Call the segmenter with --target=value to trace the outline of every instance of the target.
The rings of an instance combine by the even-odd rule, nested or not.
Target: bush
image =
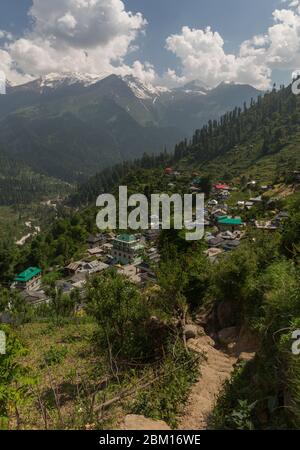
[[[59,348],[52,346],[49,350],[45,352],[43,356],[43,361],[44,359],[43,365],[47,366],[51,366],[60,364],[64,359],[68,353],[68,349],[65,347]]]

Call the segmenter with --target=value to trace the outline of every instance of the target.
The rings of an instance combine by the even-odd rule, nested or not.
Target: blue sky
[[[179,2],[178,0],[123,0],[126,12],[140,13],[147,22],[144,26],[140,25],[136,37],[130,41],[126,50],[118,50],[117,57],[121,56],[124,66],[130,66],[136,61],[143,63],[148,60],[152,65],[157,77],[161,77],[170,69],[176,71],[176,77],[188,81],[188,72],[191,68],[187,63],[187,54],[179,56],[178,43],[170,43],[174,50],[166,49],[166,39],[175,34],[185,40],[190,39],[186,36],[182,38],[182,27],[186,25],[190,29],[205,30],[209,25],[213,32],[217,32],[223,39],[223,49],[226,55],[231,54],[238,55],[240,45],[245,41],[251,39],[256,35],[265,35],[274,24],[272,13],[277,9],[287,8],[289,4],[279,0],[188,0]],[[12,33],[15,41],[22,37],[27,30],[32,30],[32,25],[27,14],[32,2],[28,0],[1,0],[0,30],[4,30]],[[273,65],[270,78],[278,82],[289,82],[291,70],[299,68],[290,63]],[[3,39],[0,43],[11,58],[20,58],[12,64],[19,65],[21,72],[35,72],[29,68],[30,59],[21,62],[20,49],[15,50],[14,42],[10,41],[10,48],[8,52]],[[117,65],[114,59],[109,60],[105,53],[105,70],[109,71]],[[71,11],[72,0],[65,0],[66,8],[65,12]],[[42,8],[36,7],[36,14],[39,19],[43,13]],[[256,82],[255,76],[249,77],[249,83],[253,77],[254,82],[262,83],[261,73]],[[241,80],[237,78],[241,75],[235,75],[234,81],[248,81],[241,76]],[[36,0],[37,5],[45,2],[56,3],[48,0]],[[35,44],[36,36],[29,41]],[[108,0],[114,4],[120,0]],[[199,68],[191,71],[196,75]],[[99,52],[104,52],[102,43]],[[261,64],[260,60],[258,70],[262,71]],[[136,50],[132,51],[132,46],[138,46]],[[210,79],[207,74],[202,80]],[[90,67],[98,67],[91,63]],[[39,68],[39,73],[45,69]],[[204,37],[197,35],[200,40]],[[245,69],[237,68],[241,72]],[[189,36],[194,40],[194,35]],[[149,73],[146,78],[151,78]],[[199,53],[195,53],[196,59]]]

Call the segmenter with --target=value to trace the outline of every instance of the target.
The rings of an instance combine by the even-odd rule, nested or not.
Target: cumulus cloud
[[[228,82],[248,83],[262,89],[270,88],[273,69],[294,70],[300,66],[300,0],[282,0],[285,6],[273,12],[273,25],[268,28],[264,34],[254,36],[243,42],[235,54],[226,52],[224,40],[220,33],[210,27],[203,29],[196,29],[185,26],[177,33],[170,35],[165,42],[166,49],[176,55],[180,63],[180,69],[169,68],[160,78],[155,69],[149,62],[136,61],[130,65],[126,61],[126,57],[137,49],[137,37],[144,32],[147,22],[141,13],[132,13],[126,9],[122,0],[33,0],[29,13],[31,20],[31,28],[20,37],[16,38],[6,31],[0,30],[0,67],[11,81],[18,83],[52,72],[88,72],[105,76],[114,73],[122,75],[130,74],[139,77],[142,81],[177,86],[197,78],[206,85],[214,86],[223,81]]]
[[[180,74],[169,69],[164,76],[166,82],[170,84],[183,83],[197,78],[207,85],[213,86],[220,82],[225,81],[244,83],[248,83],[262,89],[268,89],[271,84],[272,69],[289,70],[294,70],[300,63],[300,1],[296,0],[289,3],[289,9],[274,10],[273,14],[274,24],[268,29],[266,34],[255,36],[241,44],[237,55],[226,53],[224,46],[224,41],[220,34],[209,27],[203,30],[199,29],[192,29],[186,26],[182,28],[181,33],[172,35],[167,38],[166,48],[173,53],[180,59],[182,68]]]
[[[6,70],[9,78],[17,83],[24,74],[24,80],[51,72],[68,72],[72,71],[96,73],[105,75],[111,73],[138,73],[147,80],[153,79],[153,69],[150,65],[137,62],[131,67],[124,63],[124,59],[128,53],[134,50],[134,42],[139,33],[143,31],[147,23],[141,13],[134,14],[126,10],[124,4],[121,0],[50,0],[34,0],[29,12],[32,22],[32,28],[20,38],[11,41],[7,40],[5,45],[2,49],[2,70]]]

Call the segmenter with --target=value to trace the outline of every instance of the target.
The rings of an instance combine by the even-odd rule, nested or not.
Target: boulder
[[[187,340],[190,339],[195,339],[198,335],[198,328],[197,326],[192,324],[189,324],[185,326],[183,331],[185,336]]]
[[[126,416],[124,420],[124,424],[121,429],[134,431],[137,430],[171,430],[171,428],[163,421],[159,420],[155,420],[147,418],[141,415],[135,415],[131,414]]]
[[[236,327],[228,327],[230,328],[225,328],[220,331],[219,330],[218,336],[220,343],[226,345],[236,342],[236,341],[238,337],[238,328]]]

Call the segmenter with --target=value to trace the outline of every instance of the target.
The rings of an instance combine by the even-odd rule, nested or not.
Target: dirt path
[[[210,415],[214,407],[216,400],[222,389],[224,382],[229,379],[237,359],[228,355],[221,351],[214,348],[212,340],[207,336],[203,336],[189,341],[188,345],[192,350],[205,353],[207,359],[201,363],[201,376],[198,382],[193,386],[185,409],[183,414],[179,421],[178,430],[197,430],[210,428],[208,424]]]

